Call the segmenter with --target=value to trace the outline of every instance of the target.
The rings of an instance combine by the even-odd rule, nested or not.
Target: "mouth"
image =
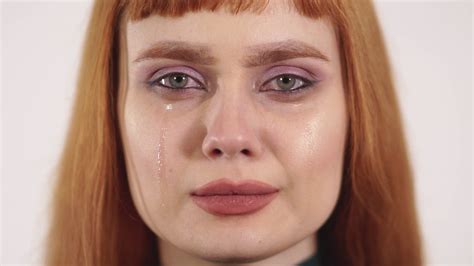
[[[234,182],[228,179],[218,179],[220,180],[213,181],[191,192],[191,197],[196,205],[207,212],[216,215],[243,215],[256,212],[262,209],[277,197],[279,191],[280,190],[270,185],[256,180],[249,180],[237,182]]]

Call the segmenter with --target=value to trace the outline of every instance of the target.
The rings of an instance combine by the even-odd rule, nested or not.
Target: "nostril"
[[[223,152],[218,149],[214,149],[212,152],[212,153],[214,156],[218,156],[222,154],[222,153]]]
[[[224,153],[219,149],[213,149],[211,153],[212,153],[212,156],[217,157],[222,155]],[[248,156],[252,155],[251,154],[250,150],[246,149],[244,149],[241,151],[244,155]]]

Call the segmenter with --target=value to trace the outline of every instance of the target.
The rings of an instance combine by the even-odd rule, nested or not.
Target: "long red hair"
[[[205,0],[97,0],[93,7],[84,46],[75,102],[69,130],[57,174],[58,178],[51,203],[52,213],[51,224],[47,241],[46,265],[159,265],[159,257],[155,234],[142,221],[133,204],[128,185],[118,119],[118,99],[122,49],[124,30],[122,25],[130,20],[136,21],[154,14],[169,16],[182,16],[185,12],[226,8],[234,14],[245,11],[258,13],[266,7],[266,1],[243,0],[231,1]],[[329,219],[318,232],[318,240],[324,247],[322,257],[324,265],[421,265],[423,256],[414,199],[413,183],[396,95],[387,54],[373,5],[369,0],[289,0],[299,14],[313,18],[328,17],[335,26],[340,52],[349,122],[341,191],[336,207]]]

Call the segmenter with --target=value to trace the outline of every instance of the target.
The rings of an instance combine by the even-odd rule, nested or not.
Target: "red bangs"
[[[124,0],[122,4],[129,20],[136,21],[149,17],[151,15],[157,15],[175,17],[179,17],[189,12],[210,11],[215,11],[223,8],[227,11],[233,14],[238,14],[243,12],[247,12],[259,14],[265,10],[270,0],[169,0],[165,1],[149,0]],[[295,8],[298,13],[304,16],[312,18],[318,18],[324,15],[334,14],[337,9],[337,0],[317,0],[313,1],[301,0],[287,0],[289,9]]]

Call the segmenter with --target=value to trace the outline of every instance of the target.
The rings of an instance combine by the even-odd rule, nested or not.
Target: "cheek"
[[[336,174],[337,170],[340,170],[341,166],[340,164],[343,158],[343,153],[345,141],[345,127],[340,117],[336,118],[326,115],[326,113],[321,113],[309,120],[299,133],[300,138],[296,138],[293,144],[295,148],[294,158],[297,158],[299,164],[298,168],[307,171],[313,170],[315,175],[327,176],[331,173]]]
[[[126,108],[124,117],[125,125],[125,138],[127,153],[132,171],[137,174],[137,178],[145,179],[143,181],[158,181],[162,175],[161,170],[164,145],[162,140],[166,130],[163,126],[161,121],[157,121],[153,114],[143,112],[138,108]]]
[[[157,213],[166,213],[171,200],[169,197],[172,179],[168,179],[169,173],[172,169],[168,166],[168,151],[167,144],[170,140],[168,134],[169,130],[165,113],[157,108],[153,110],[142,107],[149,106],[142,103],[134,102],[134,97],[129,97],[125,105],[123,121],[124,120],[123,135],[128,178],[134,203],[145,223],[157,233],[159,226],[155,225]]]
[[[311,114],[301,116],[298,123],[290,122],[286,130],[280,131],[285,135],[279,135],[278,139],[274,139],[274,143],[281,143],[279,147],[280,153],[280,160],[284,166],[288,176],[288,191],[287,196],[291,204],[290,208],[304,221],[313,224],[322,225],[332,211],[338,198],[342,175],[346,130],[345,110],[343,103],[333,102],[333,106],[323,111],[324,107]]]

